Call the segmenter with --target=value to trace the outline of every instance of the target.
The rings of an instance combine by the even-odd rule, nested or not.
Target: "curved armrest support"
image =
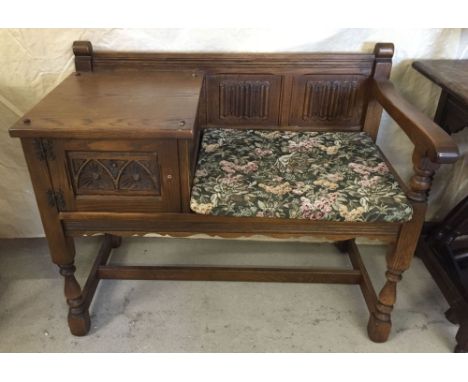
[[[373,97],[379,102],[388,113],[399,125],[414,144],[416,150],[419,154],[428,158],[431,162],[440,164],[445,163],[454,163],[459,157],[458,147],[449,135],[430,119],[402,97],[395,88],[391,81],[387,80],[374,80],[372,88]]]

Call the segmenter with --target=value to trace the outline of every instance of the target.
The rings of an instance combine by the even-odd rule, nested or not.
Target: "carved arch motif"
[[[124,153],[80,153],[76,152],[69,154],[70,164],[74,186],[76,194],[87,194],[100,193],[121,194],[129,191],[138,192],[160,195],[160,180],[159,167],[155,153],[135,155],[137,156],[130,158]]]

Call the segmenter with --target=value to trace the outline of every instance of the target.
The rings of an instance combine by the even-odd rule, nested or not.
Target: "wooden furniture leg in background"
[[[468,197],[466,197],[447,215],[445,219],[430,230],[419,241],[418,250],[419,256],[423,261],[451,308],[446,313],[446,317],[451,323],[460,325],[456,338],[457,344],[454,352],[468,352],[468,268],[467,264],[468,240],[464,239],[468,232]]]
[[[454,351],[458,353],[468,353],[468,304],[460,315],[460,317],[462,317],[461,321],[459,323],[460,326],[455,338],[456,338],[457,344]]]
[[[445,314],[447,320],[456,325],[461,325],[455,338],[457,342],[454,352],[468,352],[468,303],[458,286],[454,282],[451,276],[440,262],[433,246],[428,245],[427,238],[422,237],[419,242],[417,249],[420,257],[444,296],[450,307]]]
[[[454,352],[459,353],[468,353],[468,310],[466,310],[464,314],[465,320],[462,322],[460,322],[460,327],[457,333],[456,338],[457,344],[455,348]]]

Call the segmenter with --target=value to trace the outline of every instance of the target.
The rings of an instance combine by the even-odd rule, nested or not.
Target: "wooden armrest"
[[[414,144],[416,150],[427,156],[433,163],[453,163],[458,159],[459,155],[458,147],[450,136],[444,130],[402,97],[395,88],[391,81],[387,80],[374,80],[372,88],[373,97],[379,102],[388,113],[399,125]]]

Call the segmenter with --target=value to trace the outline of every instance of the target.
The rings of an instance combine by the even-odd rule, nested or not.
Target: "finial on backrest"
[[[77,71],[92,71],[93,69],[92,65],[93,57],[93,48],[91,42],[87,41],[73,41],[73,52],[75,56],[75,67]]]
[[[376,43],[374,49],[374,60],[373,69],[370,77],[375,80],[385,80],[389,79],[392,65],[392,59],[394,52],[394,43],[380,43]],[[368,103],[363,127],[363,131],[367,132],[375,141],[377,137],[381,119],[382,107],[376,100],[371,97]]]
[[[374,52],[376,59],[392,59],[392,58],[394,54],[394,44],[392,43],[377,43],[374,48]]]

